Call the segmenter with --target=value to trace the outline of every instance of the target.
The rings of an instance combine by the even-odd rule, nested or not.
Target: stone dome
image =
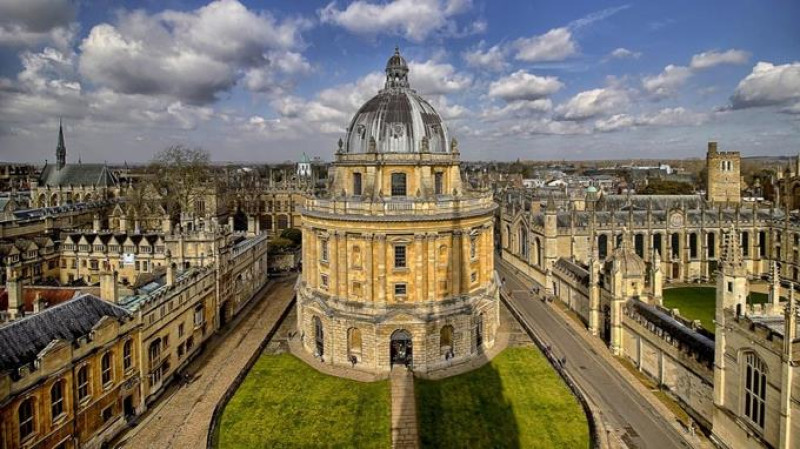
[[[344,153],[420,153],[424,152],[437,153],[449,153],[451,144],[447,129],[441,117],[431,105],[411,88],[408,81],[409,67],[397,48],[387,62],[385,87],[375,96],[364,104],[354,116],[348,128],[344,148]]]
[[[625,278],[646,276],[647,268],[644,260],[629,246],[628,237],[624,235],[622,245],[614,251],[612,255],[606,260],[606,270],[611,273],[616,266]]]

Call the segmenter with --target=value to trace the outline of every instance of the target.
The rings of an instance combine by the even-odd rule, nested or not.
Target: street
[[[580,387],[599,408],[607,426],[621,436],[622,440],[631,448],[679,448],[690,447],[667,420],[651,407],[642,395],[616,372],[614,368],[566,324],[563,318],[550,309],[555,306],[544,303],[530,293],[530,281],[523,282],[512,267],[496,256],[496,268],[501,278],[505,278],[505,290],[512,293],[510,300],[537,335],[549,344],[557,357],[566,357],[568,370]]]

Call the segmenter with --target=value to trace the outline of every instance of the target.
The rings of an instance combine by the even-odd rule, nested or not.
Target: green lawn
[[[716,287],[679,287],[664,289],[664,298],[663,305],[671,309],[676,308],[680,310],[680,315],[686,318],[694,320],[700,320],[702,327],[711,332],[715,332],[714,318],[715,314]],[[748,299],[748,304],[762,303],[766,303],[769,296],[763,293],[751,292]]]
[[[390,393],[388,381],[363,383],[321,374],[291,354],[261,356],[224,410],[221,420],[217,447],[223,449],[246,448],[297,448],[330,447],[353,448],[387,448],[391,447],[390,422]]]
[[[474,371],[439,381],[415,380],[418,414],[422,446],[430,448],[564,448],[577,449],[589,447],[589,433],[587,419],[580,404],[539,351],[533,348],[508,348],[490,363]]]

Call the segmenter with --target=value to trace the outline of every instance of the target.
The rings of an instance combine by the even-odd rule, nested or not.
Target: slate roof
[[[666,331],[675,339],[686,345],[696,352],[706,362],[713,362],[714,358],[715,345],[714,340],[704,335],[697,331],[687,327],[668,314],[651,305],[647,304],[635,299],[628,300],[628,305],[634,308],[636,312]]]
[[[33,362],[39,353],[54,340],[73,342],[80,337],[88,335],[96,324],[104,317],[108,317],[122,320],[133,316],[124,309],[92,295],[84,295],[67,302],[47,309],[39,313],[9,323],[0,327],[0,370],[12,370]]]
[[[60,186],[77,186],[81,185],[85,186],[106,187],[118,185],[118,181],[116,177],[108,167],[104,164],[68,164],[59,170],[55,165],[48,165],[44,167],[40,176],[39,181],[41,186],[59,187]]]

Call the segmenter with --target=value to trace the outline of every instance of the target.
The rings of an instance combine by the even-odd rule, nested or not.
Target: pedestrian
[[[567,361],[565,356],[563,357],[562,357],[560,361],[563,369],[564,367],[565,369]]]

